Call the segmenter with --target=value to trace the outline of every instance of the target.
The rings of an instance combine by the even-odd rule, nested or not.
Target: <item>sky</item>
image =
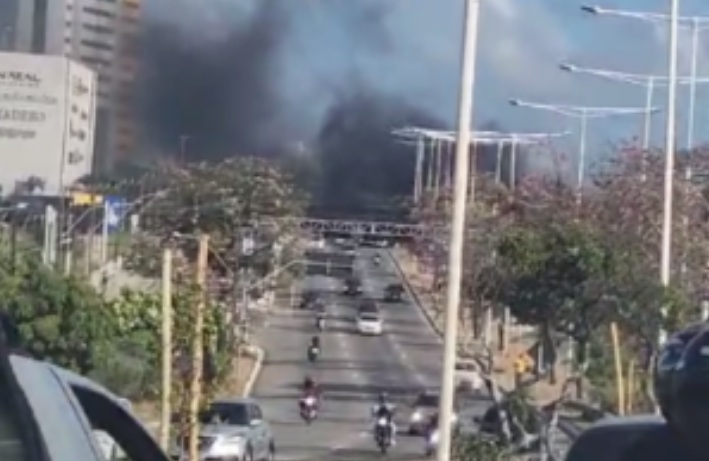
[[[642,107],[645,103],[645,88],[582,75],[571,75],[558,69],[562,61],[588,67],[644,74],[666,75],[667,27],[634,20],[590,15],[581,11],[582,0],[481,0],[474,119],[477,125],[494,120],[511,132],[573,132],[561,145],[574,157],[578,149],[578,122],[552,114],[511,107],[508,99],[515,98],[541,103],[615,107]],[[356,84],[414,103],[453,126],[456,118],[463,0],[282,0],[277,4],[289,10],[288,32],[282,46],[279,79],[288,108],[306,131],[316,129],[326,111],[346,88]],[[175,17],[201,34],[219,33],[219,25],[234,20],[228,11],[251,8],[264,0],[170,0]],[[594,120],[588,125],[589,164],[612,152],[612,144],[642,135],[643,115]],[[600,6],[616,9],[668,13],[669,0],[596,0]],[[695,140],[709,141],[708,85],[698,87]],[[666,90],[655,91],[655,102],[661,112],[653,116],[653,145],[662,145]],[[687,86],[679,86],[678,139],[680,147],[686,145]],[[682,15],[709,15],[708,0],[682,0]],[[709,28],[701,36],[699,76],[709,76]],[[689,32],[681,31],[680,75],[688,75],[690,50]],[[160,17],[170,12],[160,8]]]
[[[571,75],[558,69],[559,63],[566,61],[589,67],[645,74],[666,75],[667,26],[619,18],[591,16],[581,11],[582,0],[483,0],[479,20],[478,54],[474,120],[478,123],[496,119],[508,130],[522,132],[545,132],[574,131],[562,147],[576,152],[578,122],[555,115],[511,107],[507,101],[513,98],[545,103],[614,107],[637,107],[645,104],[645,88],[582,75]],[[330,22],[322,5],[326,0],[295,0],[303,16],[297,23],[305,28],[294,45],[292,58],[302,62],[302,66],[287,66],[294,70],[293,81],[303,81],[296,94],[322,91],[322,81],[337,82],[338,71],[355,73],[362,79],[393,94],[402,94],[451,123],[455,121],[463,2],[457,0],[357,0],[361,3],[386,4],[380,37],[363,37],[337,29],[339,24]],[[639,136],[644,124],[641,115],[592,121],[588,127],[589,157],[597,159],[610,153],[612,143]],[[625,10],[669,12],[668,0],[599,0],[601,6]],[[709,88],[698,87],[696,140],[708,141],[709,133],[701,127],[709,125],[709,115],[704,108]],[[686,95],[688,86],[680,87],[678,122],[680,146],[686,138]],[[704,0],[683,0],[681,15],[709,15],[709,3]],[[689,32],[681,33],[680,75],[688,75],[690,48]],[[709,33],[708,29],[702,38],[699,75],[709,75]],[[653,141],[659,145],[664,140],[664,112],[653,116]],[[661,109],[666,105],[666,91],[659,89],[655,93],[655,100]],[[323,43],[323,36],[328,36],[327,47]],[[316,56],[307,50],[319,50]],[[322,77],[313,81],[312,74]]]

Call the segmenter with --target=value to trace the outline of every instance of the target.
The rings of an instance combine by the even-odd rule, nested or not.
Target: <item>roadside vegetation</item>
[[[293,237],[293,218],[301,214],[308,198],[300,193],[286,174],[266,161],[238,157],[215,165],[199,164],[145,171],[144,175],[125,180],[105,178],[86,181],[86,187],[97,193],[121,195],[138,204],[141,216],[141,232],[132,236],[123,255],[125,268],[144,277],[160,278],[162,251],[167,247],[173,248],[173,367],[175,408],[184,403],[190,371],[194,308],[201,294],[194,284],[197,237],[204,232],[210,236],[207,284],[207,314],[204,332],[205,375],[208,398],[231,375],[235,350],[247,342],[249,329],[234,314],[241,269],[248,268],[254,281],[271,272],[279,259],[288,258],[290,247],[277,253],[275,243],[285,248]],[[137,401],[154,400],[159,394],[161,346],[161,293],[124,290],[120,296],[108,299],[88,283],[86,277],[66,276],[43,264],[35,245],[24,240],[12,263],[8,235],[3,231],[0,248],[0,310],[14,327],[13,341],[34,356],[89,376],[121,396]],[[256,247],[252,255],[243,255],[241,245],[245,231],[255,239]]]
[[[475,200],[469,208],[464,290],[470,309],[462,318],[468,331],[480,336],[487,309],[499,319],[506,308],[518,322],[535,327],[545,356],[537,379],[557,380],[555,371],[566,357],[573,357],[571,367],[578,377],[575,396],[608,411],[624,413],[650,411],[654,404],[651,381],[660,330],[673,331],[683,325],[701,320],[700,306],[709,300],[706,290],[709,231],[707,191],[704,179],[685,180],[683,172],[690,164],[695,172],[707,171],[709,151],[696,152],[679,160],[676,174],[672,250],[672,283],[666,287],[660,284],[660,243],[662,226],[663,160],[658,152],[643,153],[631,148],[623,148],[595,169],[592,183],[579,192],[553,175],[519,178],[514,190],[487,177],[477,178]],[[446,220],[450,207],[444,198],[434,203],[430,196],[418,211],[424,221],[433,224]],[[619,370],[615,366],[613,327],[618,333]],[[445,277],[444,268],[439,268],[439,279]],[[622,393],[617,385],[620,378]]]

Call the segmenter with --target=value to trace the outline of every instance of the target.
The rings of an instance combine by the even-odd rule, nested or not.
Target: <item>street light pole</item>
[[[457,343],[457,333],[462,274],[468,177],[469,152],[475,78],[478,25],[480,0],[465,0],[465,6],[461,70],[457,133],[454,196],[453,211],[448,259],[448,272],[443,363],[440,406],[440,439],[437,451],[437,461],[449,461],[451,457],[453,411],[454,397],[454,379]]]
[[[579,158],[577,176],[577,192],[576,197],[577,205],[581,206],[583,185],[586,160],[586,142],[588,118],[588,111],[584,108],[580,113],[580,123],[579,146]]]
[[[649,148],[651,128],[652,119],[652,115],[651,111],[653,103],[654,90],[655,84],[655,76],[650,76],[647,81],[646,92],[646,103],[645,107],[647,111],[645,115],[643,141],[643,149],[646,150]],[[645,173],[646,156],[643,153],[643,178]]]
[[[516,107],[521,107],[549,112],[564,116],[568,118],[580,119],[581,123],[581,129],[579,135],[579,151],[578,155],[579,169],[577,175],[577,186],[579,193],[577,200],[581,201],[581,193],[583,185],[585,166],[587,125],[589,118],[601,118],[624,115],[626,116],[639,114],[648,112],[647,108],[629,107],[602,107],[561,105],[536,103],[524,101],[517,99],[511,99],[510,104]],[[656,112],[657,108],[651,108],[650,113]]]
[[[670,15],[670,35],[668,55],[668,93],[665,149],[664,196],[661,248],[660,278],[663,285],[668,287],[671,277],[671,249],[672,227],[673,179],[676,142],[675,138],[677,74],[678,52],[679,4],[679,0],[671,0]],[[666,341],[666,332],[662,328],[659,334],[660,345]]]

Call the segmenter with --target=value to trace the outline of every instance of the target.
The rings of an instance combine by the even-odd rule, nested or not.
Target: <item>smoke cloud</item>
[[[142,68],[139,85],[143,127],[150,146],[162,153],[176,155],[180,149],[182,136],[189,136],[184,155],[190,159],[217,159],[237,155],[264,155],[281,152],[296,143],[316,144],[323,139],[323,127],[331,125],[332,114],[361,109],[352,105],[353,93],[368,101],[380,99],[376,104],[371,103],[364,109],[383,111],[387,115],[352,118],[361,122],[386,118],[405,120],[407,113],[398,96],[389,94],[370,81],[378,59],[397,55],[397,42],[390,28],[391,4],[377,0],[355,0],[322,2],[269,0],[245,0],[238,2],[223,0],[148,0],[143,43]],[[397,118],[390,115],[396,110],[404,110]]]

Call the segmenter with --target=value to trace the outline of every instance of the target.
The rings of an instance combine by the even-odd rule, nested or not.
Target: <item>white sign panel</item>
[[[68,78],[66,133],[64,137],[64,161],[62,177],[63,184],[67,185],[90,173],[92,166],[95,129],[96,97],[96,76],[90,69],[74,62],[69,62]]]
[[[60,189],[62,175],[67,177],[66,184],[75,179],[80,169],[86,172],[86,159],[64,172],[62,159],[69,142],[64,135],[69,133],[67,105],[72,70],[68,59],[58,56],[49,56],[14,53],[0,53],[0,183],[5,194],[12,192],[18,183],[35,176],[44,182],[44,193],[56,194]],[[93,147],[93,132],[83,144],[70,144],[83,151],[86,143]],[[86,120],[93,131],[93,116],[89,115]],[[91,107],[92,102],[80,101],[76,104]],[[91,155],[87,155],[88,159],[90,165]]]

